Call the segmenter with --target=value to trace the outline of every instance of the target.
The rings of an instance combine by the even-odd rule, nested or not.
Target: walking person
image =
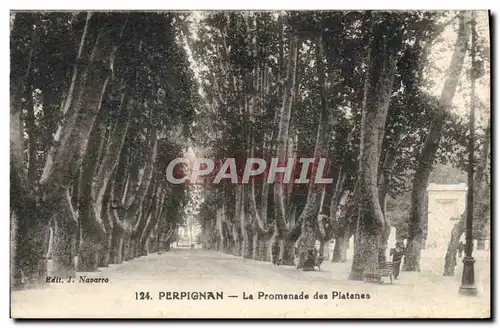
[[[461,258],[464,251],[465,246],[463,242],[461,240],[458,246],[458,254],[460,258]]]
[[[400,272],[401,261],[402,263],[402,258],[405,254],[406,253],[405,248],[403,242],[399,241],[395,243],[395,248],[391,248],[390,255],[392,255],[392,260],[394,267],[394,278],[397,280]]]

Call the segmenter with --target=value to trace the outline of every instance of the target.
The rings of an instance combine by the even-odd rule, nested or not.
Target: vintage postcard
[[[351,318],[491,318],[490,87],[490,13],[486,11],[385,11],[379,10],[329,11],[14,11],[10,11],[10,277],[12,318]]]

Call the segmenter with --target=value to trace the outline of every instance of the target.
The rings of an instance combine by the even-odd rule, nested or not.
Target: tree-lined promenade
[[[350,262],[344,279],[361,281],[378,272],[386,257],[390,227],[396,227],[398,238],[408,240],[403,271],[419,271],[427,226],[425,193],[436,162],[464,171],[467,160],[467,126],[464,114],[470,104],[469,78],[473,75],[479,85],[489,89],[489,42],[487,13],[456,12],[308,11],[294,12],[15,12],[11,14],[10,158],[12,283],[16,289],[47,281],[49,256],[53,276],[75,276],[77,272],[90,272],[168,249],[187,219],[195,220],[200,226],[202,248],[280,265],[283,271],[297,262],[296,245],[310,225],[323,255],[334,240],[332,263]],[[474,229],[477,238],[487,236],[490,219],[489,202],[490,141],[489,100],[473,93],[478,114],[475,153],[477,157]],[[465,228],[463,217],[451,233],[444,273],[453,275],[459,240]],[[201,177],[215,183],[187,183],[176,170],[186,164],[168,165],[190,154],[205,159],[187,170],[195,182]],[[389,212],[403,203],[400,199],[410,195],[410,207],[392,219]],[[346,258],[347,242],[355,238],[353,258]],[[281,183],[293,170],[301,183]],[[436,65],[436,52],[447,56],[446,67]],[[443,76],[438,95],[432,93],[438,73]],[[234,183],[234,178],[248,178],[251,183]],[[302,165],[287,170],[291,160]],[[261,159],[246,166],[248,158]],[[476,55],[471,63],[471,48]]]

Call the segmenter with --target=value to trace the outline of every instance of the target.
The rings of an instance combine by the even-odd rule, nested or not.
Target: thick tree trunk
[[[404,258],[403,271],[420,271],[420,255],[423,244],[424,206],[424,202],[427,184],[424,177],[417,179],[416,175],[413,182],[412,197],[412,203],[410,217],[407,246],[407,252]]]
[[[123,237],[122,256],[122,261],[128,261],[132,259],[131,256],[131,250],[132,252],[131,245],[131,229],[129,226],[128,229],[125,230],[125,233]]]
[[[342,263],[346,261],[345,255],[346,253],[346,244],[348,241],[346,238],[345,234],[341,234],[335,238],[335,242],[334,247],[332,258],[332,262],[340,262]]]
[[[105,241],[102,242],[100,251],[98,259],[98,266],[101,267],[105,267],[109,266],[110,262],[111,243],[112,241],[112,234],[110,233]]]
[[[202,227],[201,238],[202,248],[208,250],[217,250],[217,235],[218,233],[215,220],[208,220],[203,222]]]
[[[218,245],[217,250],[222,252],[226,252],[226,242],[224,234],[223,219],[222,215],[223,207],[217,207],[216,214],[216,223],[218,235]]]
[[[11,225],[12,249],[11,261],[12,289],[19,289],[26,285],[43,283],[47,274],[47,264],[46,251],[47,247],[45,235],[49,232],[49,227],[44,218],[36,215],[35,203],[30,204],[26,203],[25,211],[11,211]],[[17,236],[30,236],[30,238],[20,238]]]
[[[318,255],[319,254],[323,256],[325,260],[328,260],[330,251],[329,250],[329,246],[330,242],[323,239],[320,239],[320,243],[318,251]]]
[[[401,39],[396,27],[399,23],[388,17],[378,17],[376,18],[387,18],[373,23],[369,49],[368,73],[365,82],[365,92],[362,112],[359,174],[359,189],[360,193],[359,216],[356,232],[354,255],[349,280],[361,280],[375,278],[378,273],[379,252],[384,229],[387,223],[384,217],[380,204],[378,194],[378,171],[381,146],[392,89],[393,78],[395,73],[398,52],[401,46]]]
[[[232,233],[233,241],[231,249],[231,254],[238,256],[241,256],[242,254],[241,243],[240,232],[237,230],[239,230],[236,224],[233,224]]]
[[[259,240],[260,258],[258,258],[262,261],[269,262],[271,261],[271,241],[272,235],[268,235],[265,239],[261,239]]]
[[[118,264],[122,263],[123,247],[125,232],[126,228],[120,224],[116,224],[112,232],[110,247],[110,255],[109,262],[112,264]]]
[[[139,238],[137,237],[131,237],[130,244],[130,258],[131,260],[139,257],[140,256],[139,249],[140,249],[139,244]]]
[[[99,266],[99,258],[101,254],[102,246],[100,240],[95,240],[93,234],[88,234],[85,236],[83,236],[83,240],[79,251],[78,260],[78,266],[77,271],[84,272],[91,272],[96,271]]]
[[[288,66],[283,91],[284,89],[283,101],[278,129],[277,146],[276,156],[280,163],[287,163],[287,145],[292,106],[296,80],[296,72],[298,57],[298,50],[301,46],[297,36],[292,35],[289,50]],[[282,182],[276,181],[274,185],[274,200],[276,224],[274,226],[276,230],[272,239],[288,238],[289,230],[287,226],[287,212],[285,207],[284,190],[284,186]],[[283,258],[287,252],[283,247],[285,243],[277,242],[280,246],[280,260],[283,262],[288,259]]]
[[[27,284],[35,284],[44,282],[47,272],[47,263],[46,252],[48,247],[46,236],[49,230],[50,215],[50,211],[41,210],[34,199],[31,188],[29,186],[27,178],[24,173],[23,162],[22,142],[19,115],[17,120],[13,120],[13,116],[11,111],[11,154],[10,163],[11,167],[10,172],[10,202],[11,210],[10,214],[11,222],[11,276],[12,288],[17,289],[22,288]],[[15,151],[18,145],[20,151]]]
[[[344,183],[346,178],[347,177],[342,167],[339,171],[337,180],[335,184],[335,189],[330,201],[330,211],[328,221],[330,225],[329,229],[331,230],[334,237],[334,247],[331,259],[331,262],[345,262],[345,242],[349,223],[347,218],[348,218],[346,211],[342,211],[339,214],[339,206],[344,204],[350,195],[350,191],[344,192]],[[324,224],[320,224],[320,233],[326,238],[328,233],[327,228]]]
[[[247,204],[249,208],[249,213],[247,214],[253,218],[253,245],[252,258],[256,260],[267,261],[270,259],[269,254],[270,240],[273,233],[272,226],[267,226],[267,198],[269,194],[269,184],[264,182],[261,189],[267,189],[262,192],[260,207],[260,212],[257,207],[255,196],[255,184],[246,187],[247,195]]]
[[[288,238],[284,239],[280,239],[279,242],[280,251],[279,256],[281,266],[282,265],[295,265],[295,242],[296,241],[291,238]]]
[[[168,252],[170,250],[170,246],[174,237],[174,234],[176,230],[176,226],[169,223],[168,226],[168,230],[164,233],[161,234],[161,238],[160,239],[164,241],[159,245],[159,250],[163,250]],[[163,228],[162,231],[166,231]]]
[[[386,212],[387,196],[389,191],[390,183],[392,178],[392,174],[393,168],[395,164],[396,154],[396,149],[394,145],[390,145],[385,154],[383,163],[379,188],[379,200],[382,211],[385,219],[386,217]],[[391,226],[387,219],[386,220],[381,241],[379,257],[380,261],[386,261],[386,252],[388,245],[388,241],[390,234],[391,230]],[[399,140],[399,134],[394,137],[395,140]]]
[[[242,246],[243,242],[241,215],[242,215],[243,199],[241,189],[241,185],[237,185],[235,191],[235,200],[234,215],[231,222],[231,228],[233,243],[231,251],[233,255],[242,256],[242,250],[243,252]]]
[[[157,196],[154,196],[152,205],[151,212],[147,220],[146,226],[140,236],[139,245],[139,256],[144,256],[148,254],[147,245],[152,233],[154,228],[158,226],[158,231],[160,231],[161,224],[159,222],[163,213],[166,213],[166,204],[165,197],[160,192],[160,197],[162,197],[162,201],[157,205],[158,199],[157,201]]]
[[[247,216],[246,205],[247,202],[246,199],[245,189],[243,185],[240,184],[236,186],[237,199],[236,202],[240,202],[240,206],[236,205],[236,219],[239,220],[240,226],[241,232],[240,230],[241,236],[241,254],[243,257],[248,259],[251,258],[251,244],[249,236],[250,233],[249,228]]]
[[[33,98],[33,88],[30,83],[26,95],[27,103],[27,113],[25,121],[28,138],[28,180],[32,185],[36,180],[37,148],[35,131],[36,127],[34,110],[35,104]]]
[[[366,215],[362,216],[360,214],[360,219],[358,223],[357,231],[355,236],[354,253],[353,260],[349,277],[350,280],[365,280],[365,278],[369,280],[373,279],[377,273],[378,259],[378,246],[380,234],[380,228],[371,224],[364,224],[364,222],[368,220]]]
[[[98,116],[88,142],[88,151],[83,160],[79,184],[79,218],[80,238],[82,242],[78,257],[78,271],[87,272],[91,272],[96,271],[99,265],[99,257],[101,249],[101,243],[107,240],[105,232],[99,224],[99,221],[94,217],[95,213],[92,204],[92,182],[94,173],[96,169],[99,152],[99,150],[105,129],[101,125],[102,114]]]
[[[252,254],[251,258],[254,260],[259,260],[261,256],[261,250],[259,247],[261,243],[260,243],[259,239],[259,235],[256,230],[253,236],[252,247]]]
[[[111,189],[112,184],[108,184],[107,190],[104,198],[102,204],[101,215],[101,219],[104,225],[105,231],[106,229],[106,234],[103,238],[101,245],[101,249],[99,259],[99,267],[107,267],[110,263],[110,255],[111,249],[112,233],[114,226],[112,211],[110,207]]]
[[[68,191],[66,191],[67,197],[61,197],[53,211],[54,227],[54,234],[52,254],[52,259],[54,267],[53,270],[52,275],[59,276],[74,276],[76,272],[75,261],[76,251],[76,235],[78,227],[77,222],[77,215],[73,209],[71,203],[71,199]],[[64,189],[60,192],[63,193]]]
[[[314,163],[312,164],[311,173],[309,181],[307,199],[306,204],[296,223],[298,225],[302,225],[303,222],[308,221],[314,225],[317,220],[320,205],[322,192],[324,191],[325,185],[316,183],[317,174],[323,176],[325,169],[325,166],[322,173],[318,170],[320,160],[326,158],[327,152],[327,130],[329,114],[328,109],[325,81],[325,70],[323,60],[323,39],[321,33],[316,42],[316,56],[317,70],[319,82],[318,83],[320,90],[320,109],[316,142],[313,156],[314,158]]]
[[[133,250],[134,250],[133,258],[142,255],[143,246],[142,248],[141,238],[145,238],[145,243],[146,245],[151,232],[155,225],[149,229],[148,227],[152,222],[151,217],[156,216],[157,208],[156,206],[158,189],[157,185],[157,181],[153,176],[154,181],[150,185],[147,192],[147,196],[144,198],[140,215],[138,220],[132,230],[132,234],[131,239],[134,246]]]
[[[420,156],[413,182],[411,214],[410,212],[407,249],[407,253],[404,259],[403,271],[420,271],[420,254],[424,238],[423,229],[427,217],[424,212],[425,198],[426,190],[430,173],[431,173],[436,153],[439,147],[445,117],[447,113],[447,109],[451,107],[464,62],[467,49],[469,34],[469,28],[465,17],[468,13],[462,12],[459,15],[459,27],[457,39],[454,52],[451,59],[447,77],[440,96],[440,108],[433,119]]]
[[[257,254],[255,258],[261,261],[265,261],[267,262],[271,261],[271,240],[273,233],[272,226],[268,226],[262,235],[260,228],[256,225],[254,229],[255,233],[254,242],[254,246],[257,250]],[[266,203],[265,208],[267,213],[267,204]],[[261,210],[263,206],[264,206],[261,201]],[[266,224],[267,219],[262,223]],[[266,218],[268,214],[266,213]]]

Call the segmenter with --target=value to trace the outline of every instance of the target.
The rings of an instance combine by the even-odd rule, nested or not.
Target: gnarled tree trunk
[[[280,163],[287,163],[287,143],[289,131],[290,120],[296,80],[296,72],[298,57],[298,51],[300,44],[298,37],[293,34],[290,41],[288,64],[286,79],[285,78],[283,101],[278,129],[277,146],[276,156]],[[274,185],[274,200],[276,224],[274,225],[275,229],[273,236],[273,244],[278,243],[280,247],[280,261],[284,264],[293,264],[293,256],[291,260],[289,254],[293,255],[293,251],[290,251],[290,231],[287,226],[287,211],[285,207],[284,190],[284,186],[282,182],[278,181]],[[287,239],[289,242],[285,243]]]
[[[380,204],[378,196],[378,171],[381,146],[396,66],[398,52],[401,46],[401,39],[395,18],[376,13],[373,18],[378,20],[373,23],[369,47],[368,73],[365,82],[365,91],[362,114],[359,174],[359,190],[360,194],[359,217],[357,226],[353,260],[349,280],[361,280],[376,275],[378,270],[379,254],[382,234],[386,223]]]
[[[78,226],[77,219],[78,217],[72,206],[69,191],[66,190],[67,197],[62,197],[53,208],[54,230],[52,257],[54,267],[53,270],[52,275],[64,277],[65,276],[74,276],[76,272],[75,262],[76,252],[76,237]]]

